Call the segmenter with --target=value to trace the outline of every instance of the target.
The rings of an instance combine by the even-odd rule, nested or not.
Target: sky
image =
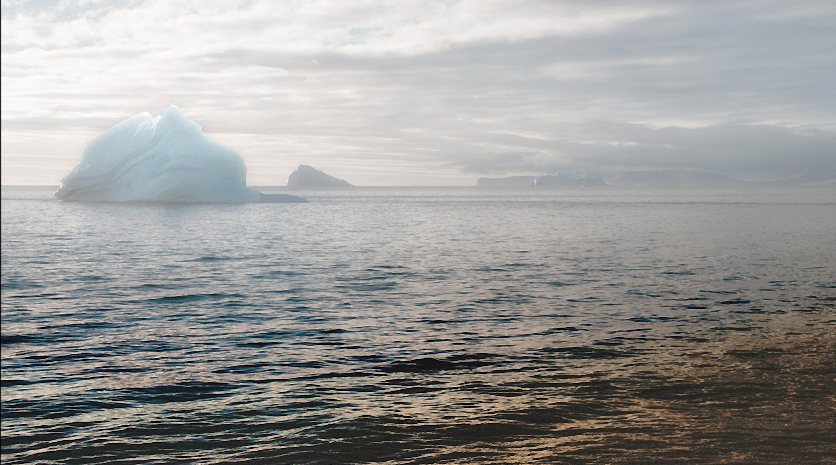
[[[283,185],[297,165],[308,164],[357,185],[474,185],[478,178],[581,170],[607,174],[633,170],[700,169],[752,180],[777,179],[808,173],[836,174],[836,4],[833,0],[794,2],[765,0],[595,1],[528,0],[394,1],[362,0],[212,1],[2,0],[2,184],[57,184],[78,162],[85,142],[127,118],[143,112],[156,116],[175,103],[213,139],[240,152],[248,166],[248,185]]]

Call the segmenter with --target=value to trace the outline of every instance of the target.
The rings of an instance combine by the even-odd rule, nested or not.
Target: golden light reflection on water
[[[329,424],[350,424],[354,427],[332,433],[336,452],[322,460],[388,463],[373,458],[404,454],[397,446],[408,439],[427,438],[423,441],[411,441],[412,459],[396,463],[695,463],[832,463],[836,453],[836,338],[836,310],[831,299],[819,299],[806,311],[752,318],[743,330],[720,327],[687,336],[623,342],[618,351],[631,356],[603,356],[573,359],[564,351],[554,351],[548,370],[517,370],[510,363],[505,372],[495,366],[465,370],[414,370],[408,365],[382,379],[366,372],[353,377],[293,380],[292,373],[285,373],[283,383],[267,383],[257,390],[202,401],[204,406],[222,417],[232,404],[247,405],[263,415],[240,418],[241,424],[274,424],[276,441],[291,441],[319,427],[323,412],[329,412]],[[109,389],[129,392],[180,383],[185,386],[179,397],[188,392],[188,383],[238,381],[241,375],[182,371],[147,376],[124,375],[108,379],[112,386],[97,386],[82,381],[60,389]],[[121,417],[125,430],[131,427],[129,419],[142,416],[147,424],[171,422],[171,407],[159,403],[134,407],[127,398],[123,406],[75,417],[80,422],[96,422]],[[182,436],[197,441],[207,440],[208,427]],[[274,399],[296,397],[300,405],[276,405]],[[43,395],[58,395],[59,386],[42,385]],[[271,412],[291,408],[278,424]],[[162,428],[163,432],[179,431],[176,421]],[[302,409],[306,392],[311,392],[309,408]],[[340,407],[337,414],[329,410],[332,405]],[[426,443],[424,450],[414,444]]]
[[[513,411],[516,405],[531,405],[541,399],[544,410],[564,411],[568,420],[544,422],[536,433],[521,427],[516,438],[512,434],[492,442],[490,431],[477,424],[459,426],[461,444],[449,446],[423,458],[427,460],[450,460],[464,464],[526,463],[836,463],[836,338],[836,310],[827,299],[811,313],[780,315],[771,320],[763,320],[755,331],[719,333],[708,343],[701,338],[699,343],[659,341],[653,351],[655,370],[648,370],[646,365],[633,373],[625,363],[611,377],[618,388],[606,394],[599,392],[585,395],[577,390],[565,397],[549,399],[528,398],[516,404],[511,396],[502,406],[495,404],[496,411]],[[610,411],[598,411],[593,418],[582,418],[584,411],[594,405]],[[531,417],[516,416],[521,425]],[[687,363],[673,363],[683,357],[689,358]]]

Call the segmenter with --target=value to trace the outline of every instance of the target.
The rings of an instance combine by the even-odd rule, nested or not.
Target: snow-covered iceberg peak
[[[83,149],[80,162],[63,180],[55,196],[61,200],[128,202],[133,201],[238,203],[259,202],[260,193],[256,189],[246,187],[246,168],[242,156],[235,150],[213,141],[203,133],[199,124],[186,118],[180,108],[173,105],[155,119],[146,112],[125,120],[88,142]]]

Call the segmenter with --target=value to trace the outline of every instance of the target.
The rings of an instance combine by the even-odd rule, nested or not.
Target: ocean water
[[[365,188],[328,192],[288,192],[306,197],[310,203],[222,205],[76,203],[55,201],[50,188],[2,188],[2,463],[181,463],[754,463],[777,458],[786,463],[834,463],[834,358],[827,348],[836,323],[836,188],[736,189],[589,188],[520,189],[436,188]],[[801,327],[777,342],[776,321]],[[781,363],[794,354],[809,362],[808,371]],[[751,370],[765,370],[761,380],[740,381]],[[814,334],[824,346],[792,341]],[[809,393],[790,404],[786,392]]]

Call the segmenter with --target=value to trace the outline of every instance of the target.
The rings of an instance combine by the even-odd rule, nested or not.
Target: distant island
[[[535,176],[510,176],[512,177],[490,178],[478,178],[476,185],[478,187],[530,187],[534,186],[534,180]]]
[[[766,181],[741,180],[730,176],[706,170],[694,169],[661,169],[657,170],[632,170],[608,175],[605,180],[600,174],[575,171],[567,174],[516,176],[493,178],[478,178],[476,187],[506,188],[570,186],[583,187],[597,186],[650,187],[723,187],[746,186],[832,186],[836,184],[833,173],[809,173],[785,179]]]
[[[300,165],[288,178],[287,187],[291,189],[317,189],[350,188],[355,187],[346,181],[329,175],[308,165]]]
[[[477,181],[477,187],[579,187],[603,186],[607,185],[601,176],[596,173],[586,173],[582,171],[572,171],[571,173],[565,174],[561,174],[530,176],[516,176],[500,178],[479,178]]]
[[[787,178],[771,180],[744,180],[707,170],[693,169],[664,169],[660,170],[626,171],[613,176],[607,179],[608,184],[619,186],[678,187],[734,187],[738,186],[769,187],[818,186],[836,186],[836,178],[833,173],[826,172],[820,173],[807,173]]]
[[[705,170],[647,170],[645,171],[630,171],[618,174],[609,180],[610,184],[618,186],[675,186],[679,187],[700,186],[712,186],[716,187],[745,185],[746,182],[728,176]]]

